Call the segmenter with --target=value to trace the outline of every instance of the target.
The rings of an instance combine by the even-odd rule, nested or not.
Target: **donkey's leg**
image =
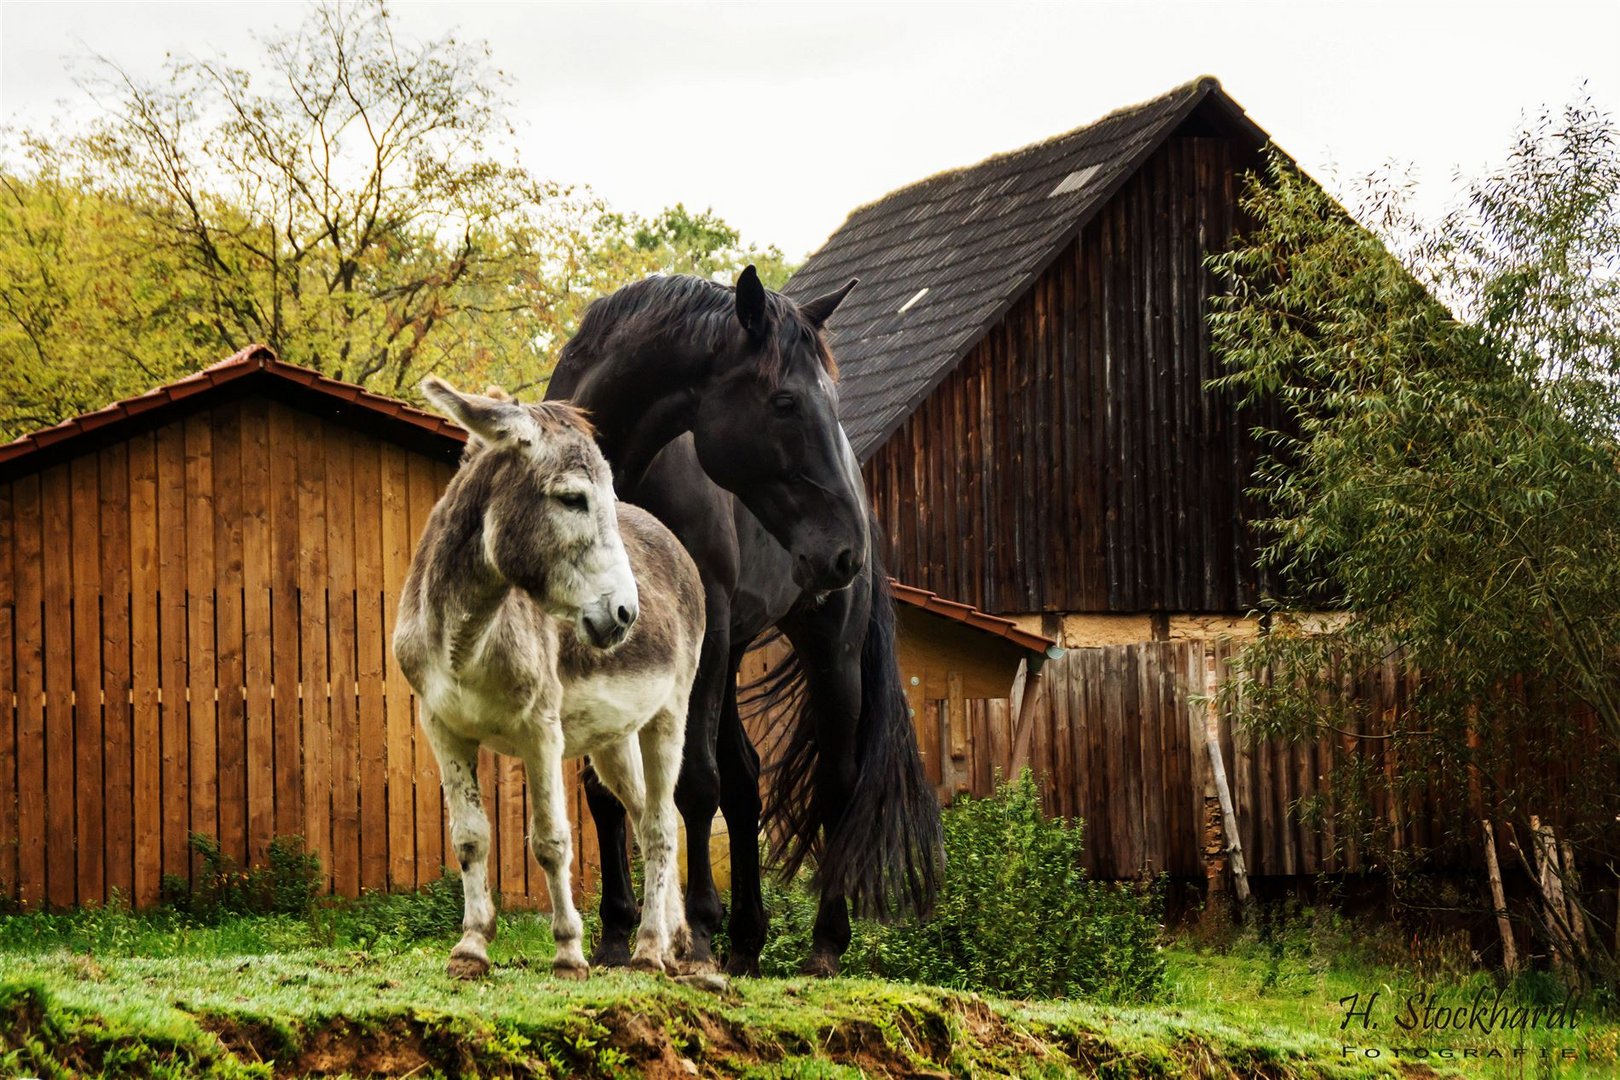
[[[573,901],[571,877],[572,848],[562,764],[562,737],[556,719],[544,718],[537,722],[538,734],[525,754],[530,803],[530,845],[535,858],[545,873],[553,908],[552,929],[556,948],[552,972],[559,978],[582,980],[590,973],[582,951],[582,921]]]
[[[762,895],[759,842],[761,807],[759,784],[760,758],[741,722],[736,693],[736,671],[742,657],[734,651],[719,723],[718,740],[718,764],[723,778],[721,807],[727,823],[731,864],[731,909],[728,922],[730,949],[726,971],[733,975],[759,975],[758,959],[764,943],[767,924]]]
[[[729,677],[729,632],[713,628],[727,615],[709,609],[710,630],[705,636],[688,710],[682,762],[675,798],[687,832],[687,881],[686,916],[691,938],[691,964],[697,971],[713,967],[712,938],[720,926],[723,910],[713,876],[710,852],[712,822],[719,805],[721,787],[715,744],[720,703]],[[710,590],[705,595],[711,604],[716,594]]]
[[[496,935],[496,918],[488,887],[487,867],[490,839],[490,826],[481,802],[481,793],[476,772],[478,744],[443,729],[432,717],[426,716],[422,725],[436,758],[449,816],[452,841],[460,869],[464,898],[463,936],[452,952],[447,971],[455,978],[476,978],[488,973],[487,945]]]
[[[670,898],[679,896],[678,872],[674,856],[678,825],[674,802],[674,790],[681,766],[686,702],[672,702],[639,731],[638,739],[645,783],[645,803],[638,830],[645,870],[643,915],[631,967],[646,970],[678,972],[674,943],[684,919],[671,920],[671,912],[678,907]]]
[[[596,828],[601,859],[601,938],[591,959],[592,964],[605,967],[622,967],[628,965],[630,956],[628,941],[638,919],[629,858],[626,810],[592,767],[584,771],[584,790],[588,808]]]
[[[806,672],[811,720],[815,725],[817,750],[816,801],[820,811],[824,844],[830,846],[842,823],[853,794],[856,778],[856,734],[861,712],[861,653],[870,601],[865,590],[857,587],[834,593],[823,605],[782,624]],[[812,933],[812,951],[802,967],[806,975],[836,976],[840,958],[852,939],[848,905],[843,894],[824,887]]]

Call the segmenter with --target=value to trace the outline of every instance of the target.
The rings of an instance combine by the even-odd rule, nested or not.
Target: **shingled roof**
[[[1203,77],[1145,103],[1117,111],[1087,126],[967,168],[938,174],[856,210],[792,279],[785,292],[800,300],[829,291],[854,276],[863,281],[832,317],[833,345],[840,369],[841,420],[860,459],[868,458],[963,358],[1155,149],[1198,110],[1214,116],[1223,127],[1237,126],[1258,143],[1267,139],[1212,77]]]

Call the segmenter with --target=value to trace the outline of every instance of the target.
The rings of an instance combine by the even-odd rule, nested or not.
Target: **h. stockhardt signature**
[[[1407,995],[1398,1003],[1389,1002],[1383,1007],[1391,1010],[1394,1026],[1403,1032],[1447,1032],[1470,1031],[1488,1034],[1496,1032],[1573,1030],[1577,1027],[1580,995],[1571,991],[1560,1004],[1531,1006],[1505,996],[1504,990],[1480,987],[1471,999],[1444,995],[1437,991],[1421,990]],[[1375,1017],[1383,991],[1374,991],[1364,1000],[1360,992],[1338,999],[1345,1011],[1339,1030],[1345,1030],[1359,1019],[1362,1030],[1378,1029],[1381,1025]]]

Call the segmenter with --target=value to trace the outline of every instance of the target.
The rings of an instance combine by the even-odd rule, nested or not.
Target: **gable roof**
[[[1260,145],[1268,138],[1208,75],[1053,139],[923,180],[856,210],[791,280],[785,291],[800,302],[860,277],[863,283],[840,305],[830,324],[840,371],[840,417],[859,459],[866,460],[943,380],[1158,146],[1201,107],[1226,129],[1235,128]]]
[[[451,421],[391,398],[278,359],[270,347],[258,343],[189,376],[139,395],[26,435],[0,447],[0,480],[5,480],[170,421],[194,410],[252,392],[264,392],[295,407],[344,422],[426,453],[454,461],[466,440],[466,433]]]

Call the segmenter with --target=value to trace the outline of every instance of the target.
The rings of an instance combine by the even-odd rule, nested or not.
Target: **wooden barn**
[[[333,892],[415,887],[439,876],[448,844],[436,764],[416,724],[415,699],[393,661],[390,646],[394,607],[414,545],[463,448],[464,432],[437,416],[279,361],[266,347],[252,347],[196,375],[0,447],[0,894],[31,906],[102,902],[115,892],[142,905],[158,899],[164,874],[187,878],[197,867],[189,836],[212,836],[240,867],[261,863],[273,837],[298,835],[320,856]],[[1010,622],[896,583],[907,685],[918,703],[928,694],[971,701],[944,750],[949,760],[989,781],[995,724],[1008,725],[1006,701],[1025,658],[1040,662],[1054,643]],[[491,883],[508,907],[545,904],[543,875],[527,850],[524,777],[520,762],[486,753],[480,772],[493,825]],[[594,841],[577,785],[571,799],[578,834],[576,881],[588,892],[595,877]]]
[[[1202,712],[1187,699],[1203,692],[1227,647],[1218,640],[1256,632],[1252,612],[1269,584],[1257,568],[1248,488],[1257,448],[1249,433],[1260,417],[1204,386],[1219,371],[1204,321],[1219,284],[1204,265],[1239,229],[1242,173],[1259,165],[1268,137],[1210,77],[1050,140],[922,180],[855,211],[787,286],[791,296],[812,296],[857,275],[862,280],[831,323],[840,375],[841,415],[888,539],[887,562],[895,577],[1037,630],[1070,651],[1047,666],[1028,759],[1046,776],[1054,807],[1092,823],[1091,868],[1117,878],[1161,871],[1201,876],[1206,812]],[[1257,873],[1297,874],[1328,868],[1327,846],[1288,819],[1287,805],[1314,790],[1326,763],[1298,748],[1235,745],[1225,731],[1239,816]],[[948,701],[929,701],[922,740],[953,721]]]

